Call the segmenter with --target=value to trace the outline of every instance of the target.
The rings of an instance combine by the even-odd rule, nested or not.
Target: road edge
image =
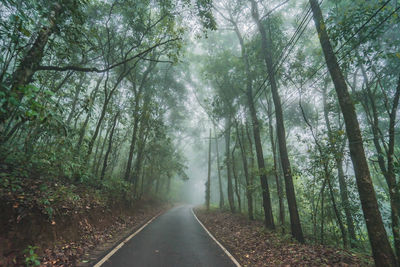
[[[224,252],[237,267],[241,267],[241,265],[239,263],[229,251],[214,237],[204,225],[198,218],[194,212],[192,207],[191,210],[191,211],[194,216],[196,219],[206,232],[217,244]]]
[[[95,262],[97,263],[92,266],[94,267],[99,267],[101,266],[110,258],[121,248],[130,240],[139,233],[147,226],[153,221],[166,211],[161,211],[145,223],[138,229],[132,234],[131,233],[128,237],[124,238],[122,242],[118,242],[120,243],[113,248],[113,249],[100,259]]]

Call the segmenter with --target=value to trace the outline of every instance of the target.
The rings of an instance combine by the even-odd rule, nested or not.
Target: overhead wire
[[[374,32],[394,14],[400,9],[400,5],[392,12],[366,35],[350,50],[339,58],[338,63],[339,63],[350,53],[355,49],[368,37]],[[334,52],[336,56],[338,52],[358,33],[382,10],[391,0],[387,1],[377,10],[346,40],[346,41]],[[285,99],[282,103],[283,109],[284,110],[289,106],[295,102],[296,98],[295,94],[297,90],[294,90],[289,97]],[[301,26],[304,25],[303,22],[306,21],[308,15],[310,14],[309,11],[311,11],[311,6],[307,11],[305,16],[303,17],[302,21],[285,48],[286,49],[291,44],[298,33]],[[262,88],[266,81],[269,80],[269,74],[259,88],[256,93],[255,100],[256,101],[262,96],[260,92],[265,90],[269,83],[263,88]],[[309,79],[302,83],[305,84],[311,80],[320,69],[324,67],[327,63],[323,63],[312,75]],[[291,49],[281,61],[280,59],[280,63],[274,66],[279,66],[274,70],[274,74],[276,74],[279,68],[284,61],[290,53]],[[302,30],[297,39],[293,44],[291,50],[300,38],[311,19],[311,17]],[[328,71],[327,69],[324,73],[315,80],[311,83],[314,84],[320,80]],[[268,116],[274,115],[275,110],[268,114]],[[299,87],[290,79],[289,80],[293,83],[295,87]],[[281,53],[282,56],[285,53]],[[321,4],[323,0],[319,3]],[[260,93],[259,95],[256,94]]]
[[[310,21],[309,17],[311,13],[311,5],[307,10],[305,15],[302,18],[300,23],[296,29],[292,36],[288,42],[282,50],[280,56],[278,57],[282,60],[280,60],[275,63],[273,67],[274,71],[274,75],[276,74],[279,68],[287,58],[294,46],[297,42],[302,34],[303,34],[305,29]],[[269,83],[269,75],[267,75],[267,76],[263,81],[261,85],[259,86],[257,90],[254,98],[257,100],[260,95],[257,95],[262,91],[260,90],[265,90]],[[291,47],[289,53],[285,53],[288,51],[289,47]],[[268,84],[266,86],[265,84],[268,80]],[[295,43],[292,45],[295,39],[296,39]],[[297,35],[299,35],[299,36],[296,40]],[[322,3],[323,0],[320,2]]]
[[[310,22],[312,18],[311,13],[311,7],[309,7],[306,12],[306,14],[302,17],[301,22],[288,42],[282,50],[279,58],[281,58],[274,66],[274,75],[276,74],[280,67],[287,58],[290,53],[304,32]],[[377,10],[340,46],[340,47],[334,52],[336,56],[338,52],[357,34],[376,16],[391,0],[388,0]],[[358,42],[356,46],[355,46],[345,54],[340,57],[338,61],[340,63],[349,53],[355,49],[368,37],[394,14],[400,9],[400,5],[383,20],[372,30]],[[256,102],[261,96],[262,92],[266,89],[269,84],[269,74],[267,76],[257,90],[254,99]],[[293,91],[289,97],[284,100],[282,104],[286,106],[283,107],[284,111],[291,104],[296,100],[295,95],[296,91]],[[310,81],[318,72],[321,69],[327,64],[323,63],[304,83],[304,84]],[[326,70],[321,76],[312,83],[314,84],[320,80],[327,72]],[[320,1],[319,5],[322,5],[323,0]],[[273,113],[267,115],[271,115],[275,113],[275,111],[271,112]],[[268,81],[267,85],[264,84]],[[240,114],[243,115],[244,111]],[[287,105],[285,104],[291,102]]]
[[[283,59],[277,62],[276,62],[273,68],[275,73],[273,74],[276,74],[279,68],[283,63],[286,59],[304,32],[309,23],[311,19],[310,15],[311,13],[311,6],[308,4],[309,7],[307,9],[304,16],[302,18],[300,23],[293,34],[289,41],[281,51],[279,58]],[[257,90],[255,98],[256,101],[261,95],[261,93],[257,98],[257,94],[263,90],[269,85],[266,85],[264,89],[262,88],[269,79],[269,76],[267,76]],[[221,134],[225,133],[227,129],[223,130],[225,131],[221,131]],[[242,111],[240,115],[244,115],[244,111]],[[325,0],[321,0],[320,5],[323,1]]]
[[[339,63],[360,45],[368,37],[373,33],[380,27],[394,14],[400,9],[400,5],[383,20],[363,37],[359,40],[359,42],[348,51],[340,57],[339,56],[338,63]],[[325,72],[316,78],[311,84],[315,84],[325,76],[328,72],[328,70],[325,70]],[[307,82],[313,78],[320,68],[305,82]],[[343,48],[343,44],[335,53],[335,55]],[[352,35],[352,37],[345,42],[347,43],[352,38],[356,35]],[[365,27],[366,23],[365,25],[364,23],[362,27]],[[382,10],[383,7],[382,7],[378,10]],[[359,32],[361,28],[357,31],[358,32]],[[378,13],[375,13],[375,17],[376,15]],[[381,52],[377,54],[381,54]],[[370,21],[371,19],[367,20]],[[324,66],[325,64],[321,65]]]
[[[400,9],[400,6],[395,9],[387,16],[376,26],[370,31],[369,31],[367,35],[363,36],[356,45],[351,48],[348,52],[343,55],[338,59],[338,63],[339,63],[361,44],[368,37],[380,27],[394,14]],[[333,53],[336,55],[343,48],[345,44],[346,44],[358,33],[371,21],[373,17],[377,16],[377,14],[391,1],[387,1],[364,23],[363,24],[354,34]],[[374,138],[367,138],[369,139],[365,139],[354,141],[347,141],[350,143],[359,143],[366,142],[374,140]],[[323,74],[313,81],[313,85],[314,84],[319,81],[322,77],[324,77],[328,70],[326,70]],[[287,79],[299,90],[301,90],[294,82],[292,79]],[[376,57],[375,56],[379,55],[383,52],[380,52],[376,54],[372,60]],[[309,81],[311,79],[308,79],[305,83]],[[382,136],[385,137],[390,137],[388,136]],[[287,106],[283,108],[285,109]],[[292,103],[294,102],[293,100]]]
[[[292,36],[285,47],[283,48],[279,57],[281,60],[277,62],[274,66],[274,75],[277,73],[280,67],[286,59],[288,57],[298,41],[305,31],[312,18],[311,13],[311,7],[310,5],[302,18],[300,23]],[[259,88],[258,88],[254,98],[254,102],[258,100],[269,84],[269,75],[268,75],[263,82]],[[282,101],[282,105],[284,110],[294,102],[295,98],[295,91],[293,91],[289,97]],[[274,110],[267,116],[271,116],[276,112]],[[265,83],[268,79],[268,84],[265,86]],[[323,0],[319,3],[322,4]],[[290,103],[286,105],[289,101]],[[265,87],[263,88],[264,84]]]
[[[310,5],[305,13],[305,14],[300,21],[301,21],[292,36],[288,42],[282,50],[280,56],[281,60],[275,63],[274,68],[274,74],[276,74],[279,68],[283,63],[286,59],[307,27],[311,19],[310,14],[311,16],[311,7]],[[260,97],[262,92],[268,85],[265,86],[265,88],[262,88],[265,84],[268,79],[269,81],[269,74],[264,80],[257,90],[257,91],[255,98],[254,97],[255,101]],[[295,92],[291,92],[293,93],[287,99],[283,101],[283,104],[290,101],[293,102],[293,98],[291,101],[290,98],[294,96],[295,96]],[[221,134],[224,134],[228,129],[223,130],[225,131],[221,131]],[[244,115],[244,111],[242,111],[240,115]],[[270,115],[274,114],[275,111],[273,111]],[[323,1],[325,0],[321,0],[320,5]],[[256,95],[260,93],[258,96]]]
[[[354,38],[354,36],[367,26],[368,23],[375,17],[376,17],[379,12],[384,9],[384,7],[391,1],[386,1],[378,10],[374,12],[372,16],[371,15],[365,23],[363,23],[350,37],[333,53],[336,55],[340,52],[349,41]],[[343,55],[338,59],[338,63],[339,63],[349,54],[354,50],[368,37],[385,22],[396,12],[400,9],[400,6],[399,6],[373,29],[366,35],[362,38],[360,40],[356,45],[352,47],[353,48]],[[326,64],[325,62],[319,66],[313,73],[304,83],[311,81],[311,80]],[[321,79],[321,77],[325,76],[326,73],[327,75],[328,70],[326,70],[322,75],[318,76],[318,78],[311,83],[314,84]]]
[[[351,37],[346,40],[335,52],[336,55],[345,45],[370,22],[390,1],[391,0],[388,0],[377,10],[368,18],[366,22],[365,22],[353,33]],[[313,73],[310,78],[308,78],[306,82],[310,81],[326,64],[325,62],[319,66]],[[390,15],[381,22],[378,26],[373,29],[370,33],[380,26],[400,8],[400,7],[397,7]],[[309,11],[311,11],[311,7],[309,7],[308,12],[307,11],[305,18],[308,14],[309,16]],[[266,80],[269,80],[269,74],[266,78]],[[283,62],[282,60],[278,68],[280,67]],[[278,69],[276,69],[274,73],[275,74],[276,74]],[[311,17],[310,20],[307,22],[307,26],[310,21],[311,21]],[[327,72],[327,71],[322,75],[320,76],[324,76]],[[321,5],[323,0],[318,4]],[[259,96],[255,98],[257,101]],[[338,60],[342,60],[343,57],[342,57]],[[304,28],[302,33],[303,33],[305,28]],[[366,37],[370,35],[368,34]],[[286,60],[286,56],[284,60]],[[358,42],[361,43],[362,41]]]

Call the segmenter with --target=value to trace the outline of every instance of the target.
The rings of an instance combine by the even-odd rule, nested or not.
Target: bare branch
[[[276,10],[285,4],[289,2],[289,0],[287,0],[279,4],[271,10],[264,15],[261,19],[262,20],[269,16],[270,15]]]
[[[45,70],[50,71],[48,70],[59,71],[67,71],[69,70],[83,72],[95,72],[100,73],[108,71],[116,67],[138,58],[142,58],[142,56],[148,53],[154,49],[165,44],[176,41],[182,39],[180,38],[173,38],[175,39],[170,39],[163,42],[157,44],[127,59],[112,65],[108,67],[103,69],[99,69],[95,67],[90,67],[68,66],[61,67],[55,66],[39,66],[37,70],[39,71],[41,70]]]

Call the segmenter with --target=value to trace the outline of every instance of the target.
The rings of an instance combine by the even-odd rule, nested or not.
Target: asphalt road
[[[192,213],[190,206],[176,207],[165,213],[156,219],[135,236],[121,248],[107,261],[101,266],[108,267],[121,267],[134,266],[147,267],[160,266],[165,267],[169,266],[173,267],[188,266],[192,267],[197,266],[205,266],[209,267],[216,266],[220,267],[235,266],[229,258],[204,230]]]

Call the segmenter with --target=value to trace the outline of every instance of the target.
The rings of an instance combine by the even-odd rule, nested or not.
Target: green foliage
[[[204,152],[201,141],[202,129],[214,125],[219,132],[219,138],[230,130],[232,140],[230,150],[235,150],[238,190],[244,200],[246,191],[253,193],[256,218],[263,218],[261,186],[257,176],[266,173],[271,192],[274,215],[280,210],[274,172],[283,181],[276,135],[277,123],[262,51],[261,38],[252,22],[249,1],[233,0],[224,2],[207,0],[135,0],[113,1],[65,0],[53,1],[46,0],[28,1],[3,0],[0,9],[0,175],[0,193],[15,207],[37,208],[51,222],[60,214],[86,208],[92,204],[106,207],[117,201],[131,203],[147,194],[180,200],[180,190],[191,175],[183,151],[195,141],[194,149],[199,155]],[[358,250],[366,252],[369,248],[364,220],[360,207],[342,114],[335,91],[327,72],[317,35],[309,27],[299,28],[303,14],[307,14],[306,1],[290,1],[274,10],[279,1],[258,1],[261,21],[272,41],[271,53],[285,120],[286,138],[303,229],[310,241],[318,243],[324,238],[331,245],[339,246],[340,232],[326,183],[330,180],[340,216],[345,217],[345,208],[350,211],[355,224]],[[382,156],[387,166],[389,115],[397,89],[400,52],[399,18],[393,0],[380,9],[386,1],[336,0],[323,2],[322,7],[331,41],[350,90],[363,133],[364,142],[383,219],[389,234],[391,229],[391,210],[387,186],[378,162]],[[266,168],[260,171],[255,159],[253,133],[244,133],[245,158],[253,184],[246,185],[235,125],[251,127],[246,88],[251,88],[260,128]],[[54,24],[55,28],[45,39],[45,47],[33,54],[40,66],[23,65],[41,32]],[[350,203],[342,203],[337,158],[342,162]],[[400,174],[398,124],[395,124],[394,171],[397,179]],[[18,79],[15,70],[26,66],[27,80],[19,88],[11,88]],[[26,265],[37,265],[36,247],[28,247]],[[242,33],[245,55],[232,28],[235,22]],[[221,165],[223,191],[225,195],[227,169]],[[211,199],[218,197],[217,183],[212,179]],[[197,111],[192,97],[197,98],[207,114]],[[298,104],[300,100],[310,125],[306,125]],[[277,170],[274,170],[273,149],[277,157]],[[289,228],[288,214],[282,228]],[[248,70],[242,56],[249,57]],[[378,153],[376,142],[383,148]],[[127,170],[129,154],[131,169]],[[57,5],[63,6],[57,14]],[[271,145],[270,135],[275,143]]]
[[[118,200],[126,200],[131,201],[134,199],[133,190],[132,184],[126,181],[122,180],[118,178],[113,177],[111,178],[106,180],[103,184],[103,190],[110,194],[110,198],[111,200],[116,202]]]
[[[37,246],[33,246],[29,245],[24,251],[25,255],[25,262],[26,266],[30,267],[31,266],[40,266],[40,262],[39,257],[35,252],[38,248]]]

